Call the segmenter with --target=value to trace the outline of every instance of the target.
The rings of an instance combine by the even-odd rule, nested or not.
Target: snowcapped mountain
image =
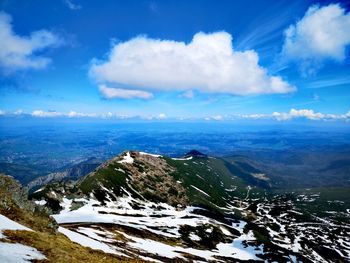
[[[67,237],[70,241],[107,255],[121,259],[162,262],[284,262],[344,262],[349,259],[350,229],[349,222],[349,209],[334,200],[333,206],[339,209],[323,216],[311,206],[320,207],[331,200],[323,197],[330,193],[310,191],[287,193],[274,188],[268,175],[245,162],[211,157],[196,151],[191,151],[182,158],[175,158],[134,151],[127,151],[100,165],[92,172],[76,181],[61,180],[36,190],[30,197],[39,208],[49,212],[59,226],[57,231]]]

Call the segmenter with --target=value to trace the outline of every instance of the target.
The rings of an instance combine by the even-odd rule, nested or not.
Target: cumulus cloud
[[[153,96],[153,94],[149,92],[140,90],[134,90],[126,89],[114,88],[106,87],[108,86],[101,84],[103,85],[99,85],[99,89],[104,98],[109,99],[113,99],[117,98],[122,99],[136,99],[134,98],[141,99],[151,99]]]
[[[302,109],[298,110],[294,109],[292,109],[287,113],[274,112],[272,115],[274,117],[278,120],[287,120],[295,118],[306,118],[312,120],[317,120],[325,118],[325,114],[324,114],[317,112],[312,111],[314,110],[306,109]]]
[[[304,119],[316,121],[350,121],[350,111],[343,114],[333,114],[317,112],[311,109],[292,109],[287,112],[274,112],[270,114],[252,114],[220,115],[216,115],[198,118],[199,117],[168,117],[164,112],[157,115],[135,115],[131,116],[127,115],[120,115],[116,113],[109,112],[103,113],[87,113],[74,111],[64,112],[53,111],[35,110],[29,114],[24,111],[20,110],[12,112],[6,112],[0,109],[0,116],[13,116],[15,117],[20,115],[25,116],[30,116],[40,118],[52,118],[56,117],[77,118],[92,118],[115,119],[123,120],[130,119],[155,120],[164,120],[168,119],[185,120],[195,120],[220,121],[227,121],[241,119],[248,119],[257,120],[261,119],[283,121],[289,121],[295,119]]]
[[[350,117],[350,111],[344,114],[329,114],[318,112],[313,111],[315,110],[309,109],[292,109],[288,112],[274,112],[271,114],[257,114],[239,115],[240,118],[247,119],[275,119],[279,121],[285,121],[295,119],[302,118],[310,120],[348,120]]]
[[[91,77],[101,84],[111,83],[117,85],[123,84],[144,90],[177,91],[184,91],[196,89],[205,92],[234,94],[241,95],[283,93],[293,92],[295,88],[278,76],[270,76],[265,68],[260,66],[258,54],[254,50],[242,51],[233,50],[231,35],[225,32],[218,32],[210,34],[200,33],[195,34],[191,42],[187,44],[182,42],[154,39],[140,36],[125,42],[115,44],[112,48],[106,61],[93,61],[89,73]]]
[[[72,118],[87,117],[97,117],[97,114],[93,113],[84,113],[73,111],[71,111],[67,114],[66,115],[67,117]],[[63,113],[62,115],[64,115]]]
[[[28,36],[20,36],[13,32],[12,25],[12,20],[11,16],[3,12],[0,12],[0,67],[9,72],[17,70],[30,69],[41,69],[46,67],[51,62],[50,58],[37,54],[38,52],[50,47],[55,47],[62,42],[58,36],[49,31],[45,30],[34,31]]]
[[[242,114],[244,115],[239,115],[240,118],[247,119],[261,119],[270,118],[271,116],[272,115],[264,114]]]
[[[318,70],[326,60],[332,60],[338,62],[340,62],[344,60],[346,56],[346,48],[350,43],[350,13],[345,11],[339,4],[332,4],[323,7],[315,6],[310,7],[303,18],[295,24],[290,26],[285,32],[285,37],[282,54],[286,60],[298,62],[303,73],[307,74],[311,74]]]
[[[101,114],[91,113],[85,113],[73,111],[69,111],[68,113],[59,112],[55,111],[48,111],[38,110],[34,110],[30,115],[33,117],[45,118],[60,117],[76,118],[91,117],[96,117],[105,118],[109,116],[110,116],[110,118],[112,113]],[[15,115],[25,115],[27,114],[22,111],[18,114],[16,114],[16,112],[12,113]]]
[[[147,120],[164,120],[168,118],[166,114],[165,113],[161,113],[157,115],[149,116],[136,116],[120,115],[116,113],[109,112],[101,113],[88,113],[73,111],[66,112],[50,111],[38,110],[34,110],[33,112],[29,114],[30,116],[38,118],[53,118],[57,117],[76,118],[91,118],[114,119],[125,120],[129,119],[136,118]],[[14,116],[19,115],[29,115],[23,111],[17,114],[15,112],[9,113],[0,110],[0,115]]]
[[[48,111],[36,110],[31,113],[31,115],[34,117],[58,117],[63,116],[63,114],[59,112],[53,111]]]

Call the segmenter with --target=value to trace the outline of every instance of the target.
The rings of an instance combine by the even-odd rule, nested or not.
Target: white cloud
[[[66,115],[67,117],[72,118],[87,117],[97,117],[97,114],[93,113],[84,113],[73,111],[71,111],[67,114]],[[64,115],[63,113],[62,115]]]
[[[226,118],[221,115],[216,115],[214,116],[204,117],[204,120],[209,121],[221,121],[226,119],[227,120],[231,119],[230,118]]]
[[[350,111],[343,114],[333,114],[317,112],[310,109],[292,109],[287,112],[274,112],[270,114],[252,114],[220,115],[215,115],[202,118],[200,117],[168,117],[164,112],[157,115],[120,115],[116,113],[109,112],[103,113],[88,113],[72,111],[66,112],[68,113],[53,111],[36,110],[29,114],[33,117],[44,118],[64,117],[71,118],[91,118],[114,119],[124,120],[128,119],[157,120],[163,120],[167,119],[174,120],[197,120],[218,121],[227,121],[241,119],[249,119],[256,120],[263,119],[267,120],[288,121],[295,119],[304,119],[318,121],[350,121]],[[28,113],[21,111],[7,112],[0,110],[0,116],[20,116],[18,115],[28,116]]]
[[[278,120],[287,120],[295,118],[306,118],[312,120],[316,120],[323,119],[325,118],[325,114],[314,112],[313,110],[307,109],[295,110],[297,109],[292,109],[287,113],[274,112],[272,115],[274,117]]]
[[[162,113],[160,113],[157,117],[157,119],[161,119],[159,120],[166,119],[167,118],[166,114]]]
[[[64,2],[69,9],[73,10],[77,10],[81,9],[81,5],[75,4],[70,0],[64,0]]]
[[[212,116],[211,119],[218,121],[220,121],[224,119],[225,118],[221,115],[215,115],[217,116]]]
[[[210,34],[200,33],[195,34],[191,42],[187,44],[183,42],[153,39],[141,36],[113,46],[106,61],[93,61],[89,74],[98,82],[103,84],[110,83],[117,85],[121,84],[151,90],[171,91],[176,90],[184,91],[196,89],[206,92],[244,95],[259,94],[284,93],[293,92],[295,88],[277,76],[269,76],[267,70],[258,64],[258,55],[254,50],[242,51],[233,50],[231,35],[225,32],[218,32]]]
[[[63,116],[63,114],[59,112],[53,111],[48,111],[36,110],[31,113],[31,115],[34,117],[58,117]]]
[[[271,116],[267,114],[242,114],[244,115],[240,115],[238,116],[244,119],[261,119],[270,118]]]
[[[314,73],[322,64],[326,60],[333,60],[339,62],[343,61],[346,56],[346,48],[350,43],[350,13],[346,13],[345,9],[338,4],[332,4],[322,7],[314,6],[310,7],[303,18],[294,25],[291,25],[285,32],[285,39],[282,54],[287,60],[298,62],[300,63],[301,70],[306,74]]]
[[[50,111],[36,110],[31,113],[31,116],[36,117],[44,118],[59,117],[78,118],[89,117],[93,118],[94,117],[99,117],[103,118],[107,116],[112,113],[102,114],[99,115],[95,113],[85,113],[73,111],[69,111],[68,113],[59,112],[55,111]],[[15,115],[19,115],[26,114],[25,112],[21,111],[21,112],[16,114],[16,112],[12,113]]]
[[[254,114],[240,115],[237,117],[244,119],[275,119],[279,121],[285,121],[289,120],[302,118],[312,120],[348,120],[350,117],[350,111],[345,114],[329,114],[318,112],[313,111],[315,110],[309,109],[292,109],[288,112],[274,112],[271,114]]]
[[[102,114],[101,117],[104,118],[109,118],[113,117],[113,113],[111,112],[107,112],[106,114]]]
[[[34,117],[48,118],[53,117],[83,118],[92,118],[115,119],[124,120],[129,119],[158,120],[172,119],[181,120],[198,120],[203,119],[209,121],[227,121],[241,119],[252,119],[256,120],[261,119],[266,119],[282,121],[286,121],[303,118],[310,120],[321,120],[325,121],[336,120],[350,121],[350,109],[348,112],[341,114],[334,114],[317,112],[311,109],[295,109],[293,108],[287,112],[274,112],[270,114],[249,114],[219,115],[221,114],[205,117],[187,117],[181,116],[169,118],[164,112],[157,115],[122,115],[110,112],[100,113],[88,113],[72,111],[66,112],[36,110],[29,114],[22,110],[18,110],[11,112],[6,112],[0,109],[0,116],[17,116],[21,115],[26,116],[30,115]]]
[[[134,90],[126,89],[114,88],[106,87],[108,86],[101,84],[103,85],[99,85],[99,89],[105,99],[113,99],[117,98],[122,99],[131,99],[135,98],[142,99],[151,99],[153,96],[153,94],[149,92],[140,90]]]
[[[55,47],[63,42],[54,34],[49,31],[45,30],[34,31],[28,36],[20,36],[14,33],[11,25],[12,17],[4,12],[0,12],[0,67],[9,72],[24,69],[41,69],[46,67],[52,60],[48,57],[37,55],[37,52],[50,47]]]

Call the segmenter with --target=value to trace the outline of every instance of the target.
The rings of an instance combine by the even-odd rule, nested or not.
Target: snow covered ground
[[[127,152],[123,157],[123,159],[119,161],[118,162],[122,164],[123,163],[127,163],[132,164],[134,161],[135,160],[131,157],[130,152]]]
[[[101,250],[104,252],[114,254],[126,256],[123,254],[119,253],[114,249],[110,246],[102,242],[89,237],[70,230],[62,227],[59,227],[58,231],[66,236],[72,241],[77,243],[83,246],[93,248],[91,249]],[[91,234],[95,233],[91,231],[87,231],[87,234]],[[96,235],[93,237],[96,238]]]
[[[42,260],[46,257],[34,248],[27,246],[21,244],[15,243],[0,242],[0,262],[7,263],[21,263],[32,262],[32,260]],[[21,230],[32,231],[32,230],[6,217],[7,216],[0,215],[0,238],[6,239],[6,236],[1,232],[4,230]]]
[[[5,216],[4,216],[0,214],[0,238],[4,238],[4,236],[2,233],[3,230],[23,230],[32,231],[32,230],[10,219]]]
[[[46,257],[37,250],[34,248],[20,244],[14,243],[16,244],[10,243],[0,242],[0,262],[5,263],[23,263],[32,262],[32,260],[42,260],[46,258]]]
[[[247,247],[243,245],[244,241],[254,240],[253,233],[244,234],[243,231],[245,224],[243,221],[229,225],[223,223],[195,213],[194,210],[203,208],[189,207],[183,210],[179,210],[167,204],[163,203],[158,204],[134,199],[130,196],[120,198],[115,202],[108,202],[103,206],[97,201],[93,199],[78,199],[85,204],[77,210],[70,210],[72,200],[65,198],[61,204],[64,208],[60,214],[53,215],[56,221],[62,225],[58,230],[73,241],[85,246],[95,249],[99,249],[108,253],[125,255],[125,248],[129,254],[138,251],[151,258],[156,259],[160,257],[172,259],[175,258],[186,259],[184,255],[188,254],[196,256],[205,260],[217,260],[217,256],[245,259],[257,259],[256,254],[261,253],[261,247]],[[198,249],[176,245],[170,245],[157,240],[135,236],[129,233],[127,234],[119,230],[117,232],[127,240],[126,245],[123,249],[115,245],[115,240],[113,237],[116,233],[111,233],[108,229],[103,230],[103,226],[99,225],[99,229],[96,228],[96,224],[107,224],[105,223],[147,231],[165,238],[181,238],[180,230],[180,226],[185,225],[193,227],[209,224],[219,227],[225,235],[229,236],[233,242],[227,243],[219,243],[215,249],[211,250]],[[229,229],[234,229],[241,233],[240,237],[234,239]],[[197,235],[191,234],[192,239],[199,242],[200,238]],[[132,205],[138,203],[138,209],[134,209]],[[65,228],[64,224],[69,223],[70,229]],[[75,222],[78,228],[71,227]],[[79,223],[85,223],[83,228]]]

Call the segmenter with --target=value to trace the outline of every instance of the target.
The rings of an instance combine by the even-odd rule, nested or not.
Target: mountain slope
[[[64,184],[65,189],[79,195],[85,196],[93,193],[96,199],[102,202],[109,200],[116,200],[116,198],[129,193],[135,198],[156,202],[162,202],[179,207],[191,205],[209,206],[215,208],[221,207],[227,209],[236,198],[244,198],[251,194],[259,196],[264,192],[264,189],[269,187],[265,180],[261,180],[254,177],[251,172],[252,167],[233,164],[218,158],[208,157],[202,154],[191,155],[191,153],[187,154],[185,158],[172,158],[154,155],[134,151],[132,152],[126,152],[106,162],[98,167],[95,171],[80,179],[75,185]],[[38,197],[45,192],[33,193],[33,197]],[[47,187],[46,192],[48,192],[50,187]],[[55,184],[54,188],[58,188]],[[258,185],[261,187],[254,187]]]
[[[329,203],[328,192],[313,192],[309,189],[302,192],[288,193],[278,193],[269,186],[274,184],[267,175],[253,166],[242,158],[226,160],[212,157],[193,151],[181,158],[172,158],[133,151],[128,151],[102,164],[94,171],[77,181],[57,182],[46,186],[33,193],[31,197],[51,211],[53,217],[59,225],[59,231],[73,241],[86,246],[85,238],[102,244],[107,251],[126,257],[139,258],[164,262],[190,262],[194,261],[211,262],[249,262],[265,260],[271,262],[344,262],[349,259],[348,237],[350,233],[348,205],[347,198]],[[315,206],[320,207],[337,207],[337,211],[331,210],[321,217]]]
[[[106,253],[103,246],[98,246],[91,240],[83,246],[72,241],[64,235],[60,233],[57,223],[53,218],[49,217],[44,207],[35,205],[35,203],[28,201],[26,189],[11,177],[0,174],[0,262],[28,262],[34,260],[37,262],[55,262],[59,263],[70,262],[76,263],[81,262],[145,262],[140,259],[132,259],[120,256],[116,254]]]

